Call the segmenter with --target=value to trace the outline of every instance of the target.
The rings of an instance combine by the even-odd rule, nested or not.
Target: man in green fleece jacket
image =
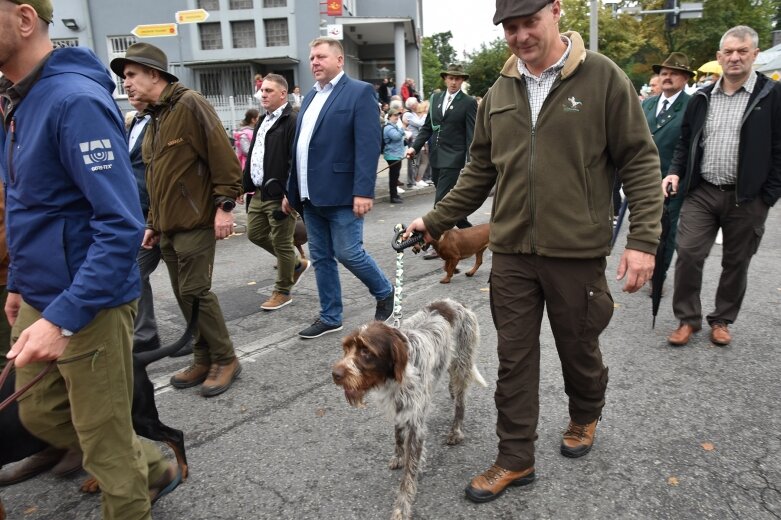
[[[534,450],[539,407],[540,330],[542,315],[546,308],[562,366],[570,418],[560,449],[565,457],[581,457],[590,451],[604,404],[608,375],[599,347],[599,335],[612,318],[613,302],[605,279],[606,257],[609,253],[612,223],[611,193],[616,171],[621,175],[631,214],[628,240],[618,268],[618,279],[625,279],[624,291],[635,292],[651,277],[659,235],[663,196],[659,188],[660,166],[658,156],[634,88],[624,73],[609,58],[587,51],[578,33],[559,33],[560,0],[497,0],[494,24],[502,23],[512,55],[479,107],[469,161],[453,190],[430,213],[414,221],[407,230],[424,231],[427,240],[438,237],[459,219],[478,209],[496,184],[491,220],[490,247],[493,252],[490,299],[498,341],[499,372],[496,391],[498,454],[492,467],[472,479],[465,491],[468,498],[480,503],[496,499],[508,486],[530,484],[534,479]]]

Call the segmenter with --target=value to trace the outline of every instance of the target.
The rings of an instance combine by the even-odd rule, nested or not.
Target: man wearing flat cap
[[[156,446],[139,440],[132,426],[132,333],[140,282],[135,257],[144,229],[140,203],[126,147],[123,118],[112,96],[116,85],[93,51],[81,47],[54,49],[47,30],[53,15],[51,1],[0,0],[0,115],[0,170],[5,186],[7,236],[10,259],[5,312],[13,328],[8,358],[15,361],[17,389],[27,384],[53,360],[57,363],[19,402],[19,419],[32,434],[59,450],[83,451],[83,468],[98,481],[101,491],[102,519],[150,518],[150,501],[167,494],[181,482],[182,474],[175,463],[168,463]],[[30,477],[29,473],[16,475],[18,481]]]
[[[604,272],[612,234],[612,188],[616,171],[620,172],[632,217],[626,247],[618,266],[618,279],[626,278],[623,291],[635,292],[651,277],[660,228],[662,197],[659,187],[659,159],[635,91],[627,76],[608,58],[586,50],[581,36],[575,32],[559,33],[560,0],[497,0],[494,23],[503,25],[506,40],[513,53],[478,108],[469,160],[454,189],[428,214],[414,221],[408,229],[426,232],[426,239],[437,238],[454,223],[481,206],[495,185],[489,246],[493,252],[490,295],[493,320],[497,329],[499,366],[496,393],[498,454],[492,466],[473,478],[465,490],[468,499],[483,503],[499,497],[508,487],[529,484],[535,480],[534,451],[539,409],[540,327],[546,310],[562,367],[565,391],[569,400],[569,422],[559,448],[564,457],[582,457],[590,451],[605,401],[608,374],[599,347],[599,336],[610,321],[614,307]]]
[[[177,77],[167,71],[167,57],[158,47],[145,43],[136,43],[129,47],[124,57],[111,60],[111,69],[122,78],[129,97],[148,104],[145,112],[152,117],[143,142],[142,155],[147,166],[146,175],[149,198],[149,212],[142,247],[150,248],[159,243],[176,298],[185,317],[189,317],[194,299],[198,297],[200,304],[197,336],[193,347],[194,359],[191,365],[173,375],[170,382],[174,388],[187,388],[200,385],[203,397],[217,396],[227,390],[241,371],[217,297],[211,290],[211,279],[217,240],[226,238],[232,233],[234,201],[241,193],[241,168],[215,110],[201,95],[179,83]]]
[[[642,105],[650,131],[659,153],[662,177],[666,176],[678,141],[681,134],[681,125],[690,96],[683,90],[694,74],[689,65],[689,59],[684,53],[674,52],[661,64],[652,65],[653,70],[659,77],[661,94],[644,99]],[[667,236],[663,272],[665,276],[670,265],[675,248],[678,218],[684,197],[672,197],[667,206],[670,220],[670,229]]]
[[[413,158],[431,138],[430,158],[432,169],[432,178],[436,187],[435,206],[455,186],[461,171],[466,163],[473,136],[477,103],[475,99],[461,90],[462,83],[469,77],[461,64],[452,64],[440,74],[446,84],[446,90],[432,95],[428,114],[426,120],[412,146],[407,149],[406,158]],[[465,216],[454,224],[460,228],[471,227]],[[432,249],[424,258],[437,258],[436,252]]]

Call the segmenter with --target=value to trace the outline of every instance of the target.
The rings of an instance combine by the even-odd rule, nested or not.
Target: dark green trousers
[[[191,316],[192,303],[196,297],[200,299],[198,326],[198,333],[193,348],[195,363],[209,365],[213,363],[224,365],[231,363],[235,357],[234,350],[217,297],[211,290],[212,272],[216,247],[216,241],[213,228],[162,234],[160,244],[162,257],[166,264],[174,293],[178,303],[186,319]]]
[[[136,302],[101,311],[94,320],[72,337],[54,369],[19,399],[19,413],[22,423],[32,434],[53,446],[63,449],[80,447],[83,453],[83,468],[98,481],[102,492],[102,519],[151,520],[148,482],[159,480],[169,465],[156,446],[138,438],[133,429],[131,417],[133,382],[131,351]],[[12,342],[16,341],[22,332],[41,317],[40,312],[23,302],[12,332]],[[16,370],[16,388],[23,386],[44,368],[47,363],[32,363]]]
[[[294,235],[296,220],[292,214],[281,220],[277,220],[273,216],[274,212],[281,209],[281,200],[263,201],[259,195],[252,198],[248,208],[248,237],[251,242],[267,251],[277,259],[277,275],[275,285],[275,290],[284,294],[290,294],[294,281],[294,273],[295,267],[298,262],[294,244]]]
[[[455,186],[461,171],[461,168],[432,168],[432,179],[435,185],[435,205],[447,195]],[[465,217],[456,223],[456,227],[462,229],[473,226]]]

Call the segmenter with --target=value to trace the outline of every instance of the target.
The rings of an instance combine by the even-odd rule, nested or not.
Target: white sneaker
[[[401,194],[406,192],[405,191],[403,188],[399,187],[397,187],[397,193]]]
[[[422,181],[417,181],[415,185],[419,188],[429,187],[427,186],[429,185],[425,182],[421,180]]]
[[[716,244],[718,245],[722,245],[723,243],[723,235],[722,230],[723,229],[719,228],[715,241]]]

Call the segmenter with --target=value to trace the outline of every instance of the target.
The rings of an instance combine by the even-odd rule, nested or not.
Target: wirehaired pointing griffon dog
[[[332,374],[335,383],[343,387],[348,402],[354,406],[362,406],[365,393],[374,391],[395,421],[395,453],[390,462],[390,469],[405,468],[392,515],[392,519],[409,519],[417,488],[417,475],[424,461],[424,442],[426,435],[426,423],[430,410],[434,389],[446,371],[450,377],[449,386],[450,394],[455,402],[455,414],[447,439],[449,445],[459,444],[464,438],[462,429],[465,407],[465,392],[472,381],[487,387],[474,362],[479,340],[479,328],[477,318],[473,312],[454,300],[446,299],[433,302],[406,320],[401,328],[397,329],[377,320],[354,331],[343,340],[344,357],[334,365]]]

